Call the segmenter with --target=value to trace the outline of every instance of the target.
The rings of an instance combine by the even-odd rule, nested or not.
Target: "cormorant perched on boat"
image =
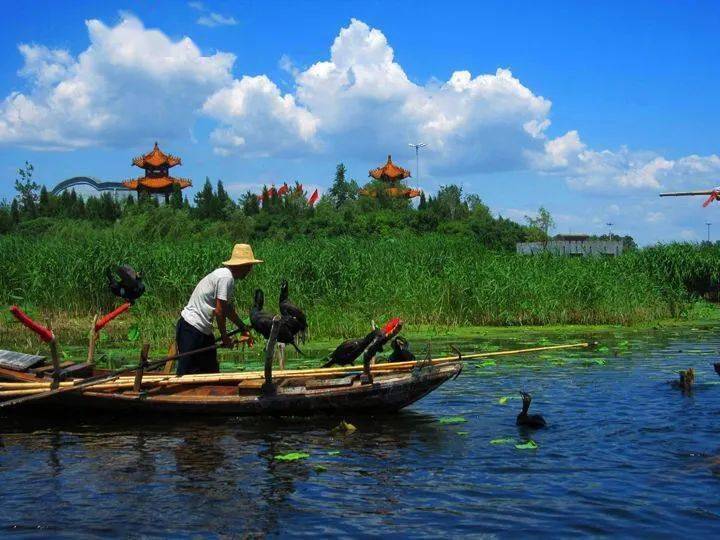
[[[395,318],[390,321],[382,328],[375,328],[363,338],[347,340],[339,345],[329,356],[327,361],[322,367],[330,367],[334,365],[350,365],[369,347],[373,344],[373,350],[369,352],[373,356],[381,351],[386,342],[396,335],[402,327],[403,323],[399,318]]]
[[[281,284],[279,300],[279,307],[281,315],[294,318],[297,322],[299,329],[298,336],[303,343],[305,342],[307,331],[307,322],[306,317],[303,311],[289,300],[288,280],[284,279]]]
[[[264,302],[264,292],[260,289],[256,289],[254,299],[254,303],[250,311],[250,320],[252,328],[260,334],[267,340],[271,333],[273,314],[263,310]],[[295,342],[295,336],[300,332],[300,326],[295,318],[287,316],[281,316],[280,324],[277,338],[277,342],[285,344],[290,344],[301,354],[303,354]]]
[[[321,367],[326,368],[335,365],[343,366],[352,364],[358,358],[374,339],[382,334],[382,330],[378,329],[374,329],[363,338],[354,339],[350,339],[343,342],[328,356],[328,361]]]
[[[112,293],[128,302],[133,303],[145,292],[145,287],[141,277],[130,265],[121,265],[116,268],[114,273],[109,267],[106,272],[109,287]],[[115,278],[116,273],[119,279]]]
[[[393,350],[387,360],[389,362],[396,362],[415,361],[415,355],[410,351],[408,342],[403,336],[398,336],[391,341],[391,346]]]
[[[516,425],[536,429],[541,428],[546,426],[546,421],[540,414],[528,415],[528,411],[533,397],[528,393],[522,391],[520,392],[523,402],[522,411],[518,415],[516,419]]]

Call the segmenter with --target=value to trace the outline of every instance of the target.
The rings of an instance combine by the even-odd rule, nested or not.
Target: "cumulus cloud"
[[[140,20],[125,14],[116,26],[110,27],[98,20],[86,21],[90,42],[89,47],[74,59],[64,50],[52,50],[40,45],[22,45],[18,48],[26,61],[19,74],[30,82],[30,90],[26,92],[13,92],[0,103],[0,142],[21,144],[37,148],[70,149],[99,144],[125,144],[146,133],[152,137],[171,137],[187,133],[194,121],[196,111],[210,93],[232,81],[231,70],[235,57],[227,52],[205,56],[188,37],[174,41],[158,30],[146,29]]]
[[[354,18],[334,39],[327,58],[300,69],[285,55],[279,65],[292,76],[294,87],[285,93],[267,75],[232,74],[235,55],[223,51],[205,55],[189,37],[173,40],[159,30],[147,29],[138,18],[124,14],[119,23],[111,27],[97,20],[86,21],[90,45],[75,58],[67,51],[30,43],[18,46],[25,63],[18,74],[27,82],[27,90],[13,92],[0,103],[0,142],[49,149],[71,149],[100,144],[121,145],[137,142],[138,135],[156,139],[188,135],[199,115],[214,121],[209,139],[217,155],[268,156],[347,155],[373,163],[411,141],[425,141],[426,171],[436,177],[504,171],[532,171],[565,179],[573,189],[610,193],[681,188],[704,183],[720,173],[720,157],[694,155],[673,159],[650,152],[622,148],[610,150],[589,148],[576,130],[550,137],[552,102],[529,89],[508,69],[498,68],[494,73],[473,74],[463,69],[423,83],[410,80],[383,33]],[[229,24],[232,19],[213,13],[198,1],[188,5],[217,24]]]
[[[297,105],[293,96],[288,94],[282,94],[277,86],[267,77],[263,75],[252,77],[247,76],[218,91],[207,99],[203,106],[203,112],[221,122],[225,126],[215,129],[211,134],[211,139],[215,144],[215,152],[220,155],[228,155],[232,153],[260,156],[290,154],[313,149],[318,122],[308,111]]]
[[[493,74],[472,75],[469,71],[454,71],[446,82],[432,81],[423,85],[411,81],[399,63],[384,34],[354,18],[348,26],[340,30],[331,47],[329,59],[317,62],[304,70],[297,69],[285,56],[280,65],[296,79],[295,99],[281,110],[288,116],[289,124],[305,128],[293,130],[296,139],[290,142],[301,152],[310,144],[319,151],[352,150],[354,157],[375,160],[388,151],[409,141],[422,140],[428,144],[426,151],[431,154],[430,162],[439,165],[445,173],[472,170],[485,172],[528,168],[531,156],[542,151],[551,103],[543,97],[536,96],[506,69],[499,69]],[[226,99],[212,108],[213,114],[220,122],[224,116],[237,119],[214,132],[214,140],[225,152],[234,147],[239,151],[251,148],[243,115],[233,114],[233,99]],[[268,101],[265,117],[276,123],[279,117],[275,101]],[[244,93],[237,93],[234,99],[245,100]]]

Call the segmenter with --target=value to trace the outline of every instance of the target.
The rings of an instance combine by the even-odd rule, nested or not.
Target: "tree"
[[[235,206],[231,198],[226,191],[221,180],[218,180],[217,185],[217,194],[215,198],[212,219],[227,219],[235,208]]]
[[[50,196],[48,192],[46,187],[43,185],[40,190],[38,209],[39,215],[47,217],[53,213],[51,207]]]
[[[195,204],[195,211],[198,218],[203,219],[210,219],[212,216],[215,204],[215,197],[209,177],[206,177],[206,180],[202,190],[196,194],[194,198]]]
[[[449,220],[461,220],[468,216],[468,209],[467,204],[463,202],[462,195],[462,188],[454,184],[445,186],[441,186],[430,207],[436,213],[440,219]]]
[[[11,219],[14,224],[18,224],[19,223],[21,219],[19,205],[17,198],[14,198],[11,205]]]
[[[335,178],[331,187],[328,191],[328,194],[332,202],[336,208],[343,206],[346,202],[357,199],[358,186],[355,180],[346,181],[346,175],[347,169],[343,163],[339,163],[336,168]]]
[[[249,190],[241,196],[239,200],[242,211],[244,215],[249,216],[257,215],[260,211],[260,207],[257,195]]]
[[[547,242],[549,239],[549,232],[555,227],[555,223],[551,215],[548,210],[541,206],[536,217],[528,216],[524,217],[530,228],[536,231],[536,238],[543,242],[544,246],[547,246]]]
[[[15,181],[15,188],[18,193],[20,200],[21,209],[28,217],[33,218],[37,216],[37,211],[38,191],[40,187],[33,179],[33,175],[34,169],[33,165],[26,160],[24,168],[19,168],[17,172],[17,177]]]
[[[5,233],[10,232],[14,225],[12,218],[10,206],[4,199],[0,203],[0,233]]]
[[[427,209],[427,201],[424,192],[421,192],[419,200],[418,209],[419,211],[423,211]]]
[[[173,187],[169,202],[170,206],[175,209],[182,209],[183,205],[183,200],[182,191],[180,187],[176,184],[174,184]]]

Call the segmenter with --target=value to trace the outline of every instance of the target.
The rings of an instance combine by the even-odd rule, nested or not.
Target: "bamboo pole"
[[[143,375],[142,386],[196,385],[203,384],[228,384],[251,380],[260,380],[265,378],[264,371],[234,373],[186,375],[179,377],[172,375]],[[573,344],[537,347],[521,349],[450,356],[433,359],[426,363],[433,365],[440,365],[460,360],[464,361],[482,358],[552,350],[560,350],[572,348],[587,348],[594,343],[577,343]],[[83,380],[72,382],[60,382],[58,390],[65,391],[92,389],[99,391],[113,391],[133,388],[136,376],[110,376],[96,382]],[[311,377],[329,377],[342,376],[350,372],[362,373],[363,366],[343,366],[332,368],[316,368],[301,370],[280,370],[273,373],[274,378]],[[16,382],[0,383],[0,397],[14,397],[10,392],[24,392],[16,396],[47,393],[52,387],[52,383],[36,382],[29,383]],[[386,373],[410,371],[418,365],[418,361],[377,364],[370,367],[374,373]],[[154,365],[164,360],[149,362]],[[128,372],[134,369],[129,367]]]

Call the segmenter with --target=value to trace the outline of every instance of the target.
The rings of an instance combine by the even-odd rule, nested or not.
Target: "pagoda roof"
[[[146,154],[133,159],[132,164],[142,168],[154,168],[166,165],[172,167],[181,164],[181,158],[168,154],[163,153],[159,148],[156,141],[153,150]]]
[[[383,166],[369,171],[369,176],[377,180],[393,182],[401,180],[410,177],[411,175],[410,171],[396,165],[392,162],[391,155],[388,155],[387,163]]]
[[[192,186],[192,182],[187,179],[165,176],[160,178],[143,177],[127,180],[122,182],[122,185],[127,188],[133,190],[143,189],[149,191],[165,192],[171,189],[174,185],[178,185],[182,189]]]

